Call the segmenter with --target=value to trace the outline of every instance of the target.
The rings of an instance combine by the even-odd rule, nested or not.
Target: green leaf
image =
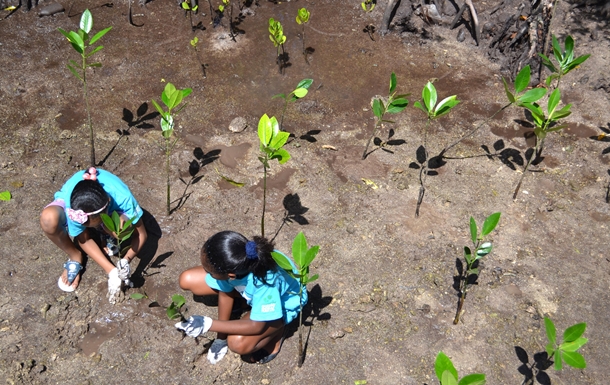
[[[458,385],[485,385],[486,383],[486,378],[485,374],[471,374],[464,377],[459,381]]]
[[[571,109],[571,104],[567,104],[569,105],[564,106],[561,110],[557,111],[553,114],[552,118],[550,117],[553,121],[555,121],[568,116],[571,114],[570,107]]]
[[[276,150],[271,157],[271,159],[278,159],[278,163],[282,164],[286,163],[291,157],[287,150],[281,148],[277,150]]]
[[[172,302],[177,308],[181,308],[185,303],[186,302],[184,296],[183,296],[179,294],[176,294],[171,297],[172,298]]]
[[[379,119],[381,119],[384,113],[384,109],[383,102],[379,99],[375,98],[373,101],[372,107],[374,115]]]
[[[425,104],[426,108],[428,112],[434,111],[434,108],[436,104],[437,98],[437,93],[435,88],[431,82],[428,82],[422,91],[422,98]]]
[[[471,238],[473,244],[477,244],[476,243],[478,236],[478,230],[475,219],[472,217],[470,217],[470,223],[469,223]]]
[[[441,101],[435,109],[434,112],[434,117],[436,118],[441,116],[449,112],[454,107],[458,104],[460,103],[460,101],[456,99],[456,95],[452,95],[452,96],[446,98]]]
[[[466,246],[464,248],[464,257],[468,265],[473,264],[471,263],[475,261],[473,260],[472,259],[472,253],[470,248]]]
[[[560,92],[558,88],[556,88],[551,94],[549,97],[547,107],[547,111],[549,114],[549,116],[552,116],[552,114],[556,108],[560,101],[561,97]]]
[[[0,201],[10,201],[10,200],[12,197],[11,192],[7,190],[5,191],[0,192]]]
[[[550,342],[546,345],[545,349],[547,353],[548,357],[554,356],[555,352],[555,347],[554,343]]]
[[[492,214],[486,218],[482,228],[481,236],[483,237],[489,234],[494,230],[498,223],[501,215],[500,211]]]
[[[312,84],[313,83],[313,79],[302,79],[298,84],[296,88],[302,88],[309,89],[309,88]]]
[[[443,372],[440,379],[441,385],[458,385],[457,378],[457,377],[452,374],[448,369],[447,371]]]
[[[544,320],[547,337],[550,343],[554,345],[556,345],[556,329],[554,324],[550,318],[546,317],[545,316]]]
[[[394,72],[392,72],[391,75],[390,79],[389,94],[391,94],[393,93],[395,89],[397,84],[397,80],[396,76]]]
[[[260,142],[264,147],[268,146],[272,138],[273,129],[272,126],[271,121],[267,115],[268,114],[264,114],[259,120],[258,129],[258,134]]]
[[[508,85],[505,79],[503,78],[502,78],[506,94],[508,99],[511,104],[514,103],[515,103],[515,97],[509,90]]]
[[[67,65],[68,69],[72,72],[72,74],[80,80],[82,81],[82,79],[80,75],[75,68],[71,66],[69,64]]]
[[[417,101],[412,105],[416,108],[419,108],[421,110],[427,115],[428,115],[428,112],[424,106],[418,101]]]
[[[565,342],[560,345],[558,349],[569,352],[572,352],[577,350],[588,342],[588,338],[580,337],[573,341],[569,342]]]
[[[308,279],[307,283],[309,283],[313,282],[319,278],[319,276],[320,275],[316,274],[314,275]]]
[[[284,146],[284,145],[287,141],[290,135],[288,132],[280,131],[272,137],[271,144],[270,142],[269,147],[275,150],[275,149],[279,149]]]
[[[69,36],[68,38],[77,52],[81,54],[81,55],[84,54],[84,43],[82,38],[76,32],[72,31],[69,32]]]
[[[567,73],[569,72],[581,64],[588,59],[590,55],[588,54],[584,55],[583,55],[573,60],[567,67],[565,73]]]
[[[552,42],[553,52],[556,59],[559,63],[561,63],[563,58],[562,51],[561,53],[561,48],[556,37],[553,34],[552,36]]]
[[[563,367],[562,360],[563,362],[562,356],[562,352],[559,350],[555,350],[554,358],[555,360],[555,364],[554,366],[555,370],[561,370]]]
[[[91,63],[86,66],[88,67],[102,67],[102,64],[98,62],[94,62],[96,63]]]
[[[92,45],[98,40],[102,37],[109,31],[113,28],[111,26],[100,31],[92,37],[90,41],[89,40],[89,45]]]
[[[542,60],[543,65],[547,67],[551,72],[556,73],[558,72],[556,68],[548,57],[540,53],[539,52],[539,56],[543,59]]]
[[[566,329],[563,335],[563,340],[566,342],[571,342],[575,341],[582,336],[586,329],[587,324],[585,323],[578,323]]]
[[[111,232],[116,233],[117,231],[114,221],[108,215],[104,213],[103,212],[100,216],[105,227]]]
[[[271,254],[273,258],[280,268],[281,268],[288,271],[292,271],[292,266],[286,256],[280,253],[273,251]]]
[[[138,300],[140,299],[147,298],[147,296],[143,294],[139,293],[132,293],[130,296],[130,298]]]
[[[305,259],[306,254],[308,250],[307,239],[302,231],[296,235],[292,245],[292,255],[295,262],[299,268],[303,266],[303,263]]]
[[[515,93],[519,93],[525,89],[526,89],[529,84],[530,80],[531,71],[529,65],[526,65],[518,74],[515,80]]]
[[[389,104],[386,112],[394,114],[403,111],[408,105],[408,100],[404,98],[398,98],[396,99],[395,99]]]
[[[80,29],[87,33],[89,33],[92,27],[93,23],[93,19],[91,13],[87,8],[83,13],[80,20]]]
[[[319,245],[313,245],[306,253],[304,259],[301,266],[302,267],[306,266],[309,267],[317,255],[319,251]]]
[[[180,311],[176,309],[174,304],[173,303],[167,308],[166,313],[167,315],[170,320],[178,319],[182,317]]]
[[[565,363],[572,367],[579,369],[585,369],[586,367],[586,362],[584,358],[580,353],[576,352],[567,351],[563,351],[562,354],[563,359]]]
[[[439,380],[444,385],[442,381],[443,376],[445,372],[449,372],[449,373],[457,382],[458,375],[457,371],[449,357],[441,351],[438,354],[435,360],[435,371],[436,375]]]
[[[573,58],[574,42],[573,38],[569,35],[566,37],[565,44],[565,52],[564,57],[565,63],[569,63],[571,62]]]
[[[302,98],[306,96],[308,92],[308,90],[304,88],[298,88],[294,90],[293,93],[297,98]]]
[[[542,98],[546,93],[548,91],[544,88],[536,88],[529,90],[522,95],[517,98],[519,102],[523,103],[528,102],[535,102]]]
[[[480,271],[479,268],[473,268],[468,270],[467,269],[467,274],[470,275],[479,275]],[[475,259],[475,260],[480,258],[478,255]]]
[[[99,46],[97,47],[86,55],[87,58],[91,57],[93,55],[105,47],[101,46]],[[101,67],[101,63],[99,63],[100,65]]]

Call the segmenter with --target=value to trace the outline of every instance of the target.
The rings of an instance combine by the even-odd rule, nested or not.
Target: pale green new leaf
[[[280,253],[273,251],[271,254],[276,263],[283,269],[288,271],[292,271],[292,266],[286,256]]]
[[[437,93],[435,88],[431,82],[428,82],[422,91],[422,98],[425,104],[427,112],[433,111],[437,101]]]
[[[486,378],[485,374],[480,374],[476,373],[478,374],[471,374],[464,377],[459,381],[458,385],[485,385],[486,383]]]
[[[452,95],[442,100],[435,109],[434,112],[434,117],[436,118],[448,113],[454,107],[458,104],[460,103],[460,101],[456,99],[456,95]]]
[[[298,88],[294,90],[293,93],[297,98],[302,98],[306,96],[308,92],[308,90],[304,88]]]
[[[293,242],[292,249],[292,254],[295,262],[299,268],[304,266],[305,257],[308,250],[307,240],[303,232],[299,232],[295,238]]]
[[[577,350],[588,342],[588,338],[580,337],[573,341],[569,342],[565,342],[560,345],[558,349],[569,352],[572,352]]]
[[[575,368],[580,369],[585,369],[586,367],[586,362],[584,358],[580,353],[576,352],[567,351],[563,351],[562,354],[563,359],[565,363]]]
[[[271,159],[278,159],[279,164],[283,164],[287,162],[291,157],[287,150],[281,148],[277,150],[276,150],[271,157]]]
[[[89,33],[92,27],[93,23],[93,19],[91,13],[87,8],[83,13],[81,17],[80,24],[80,29],[87,33]]]
[[[301,267],[306,266],[310,266],[310,265],[317,255],[319,251],[319,245],[315,245],[308,249],[302,262],[303,262],[301,266]]]
[[[448,372],[455,380],[457,383],[458,373],[449,357],[441,351],[438,354],[435,360],[435,364],[434,365],[435,369],[435,373],[438,379],[442,382],[442,379],[445,372]]]
[[[7,190],[5,191],[0,192],[0,201],[10,201],[10,200],[12,197],[11,192]]]
[[[444,372],[443,373],[440,380],[441,384],[442,385],[458,385],[457,378],[448,370]]]
[[[266,113],[259,119],[258,130],[258,134],[260,142],[264,147],[268,146],[272,138],[273,130],[271,121]]]

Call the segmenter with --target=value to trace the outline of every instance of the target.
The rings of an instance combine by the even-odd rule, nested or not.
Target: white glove
[[[208,351],[207,357],[208,361],[212,364],[216,364],[217,363],[224,358],[228,350],[227,339],[215,339],[210,347]]]
[[[209,317],[196,315],[190,317],[187,321],[183,322],[179,322],[175,324],[175,328],[182,330],[189,336],[193,337],[197,337],[202,334],[208,331],[212,325],[213,320]]]
[[[113,268],[108,275],[108,291],[107,298],[111,304],[115,304],[119,295],[121,291],[121,287],[122,281],[119,277],[119,273],[117,268]]]
[[[118,272],[118,277],[128,286],[133,288],[133,284],[130,280],[130,268],[129,261],[125,258],[118,260],[117,266]]]

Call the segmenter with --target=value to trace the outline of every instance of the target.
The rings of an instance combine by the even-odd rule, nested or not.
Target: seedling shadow
[[[144,209],[142,219],[147,232],[147,240],[143,247],[139,250],[138,255],[139,261],[137,266],[131,277],[131,282],[132,280],[135,289],[143,286],[145,281],[144,277],[156,274],[149,274],[146,270],[150,267],[160,267],[157,261],[166,259],[168,257],[172,254],[171,252],[163,254],[156,259],[151,265],[151,263],[158,249],[158,242],[162,235],[161,229],[156,219],[151,213]]]
[[[320,286],[317,283],[308,293],[309,300],[307,304],[303,309],[303,325],[309,327],[303,347],[302,358],[304,363],[307,353],[308,344],[314,320],[319,321],[327,321],[331,319],[330,313],[322,313],[322,310],[328,306],[332,301],[334,297],[328,296],[324,297]],[[293,335],[298,332],[298,322],[296,319],[295,322],[291,323],[291,331]]]
[[[181,176],[179,179],[185,186],[184,190],[180,198],[177,199],[172,202],[177,204],[170,212],[170,214],[184,206],[191,194],[188,190],[191,186],[199,182],[205,175],[198,175],[201,170],[204,166],[213,162],[218,159],[221,152],[221,150],[212,150],[206,154],[201,148],[198,147],[193,150],[194,159],[189,164],[189,171],[190,179],[186,182]]]
[[[309,209],[309,208],[302,206],[298,193],[294,194],[288,194],[284,197],[283,201],[283,205],[285,210],[284,216],[281,224],[272,239],[273,242],[285,224],[295,222],[301,225],[306,225],[310,222],[303,216]]]
[[[119,145],[123,138],[130,135],[130,128],[135,127],[141,129],[151,129],[155,126],[147,122],[158,117],[159,113],[155,111],[148,113],[148,103],[145,102],[140,105],[136,111],[136,117],[133,112],[126,108],[123,108],[123,113],[122,120],[127,123],[127,129],[118,129],[115,131],[119,134],[119,138],[106,155],[96,166],[103,166]]]
[[[547,352],[539,352],[534,354],[532,363],[530,364],[527,352],[522,348],[518,346],[515,346],[515,352],[519,361],[523,364],[518,367],[519,373],[523,375],[524,379],[521,385],[534,385],[536,382],[542,385],[551,385],[551,380],[549,376],[545,371],[552,366],[553,361],[548,359],[548,355]]]
[[[321,130],[316,129],[314,130],[310,130],[305,133],[305,134],[298,136],[298,139],[304,140],[310,143],[314,143],[318,141],[316,140],[315,135],[321,134]],[[292,142],[296,140],[297,138],[296,134],[291,133],[288,140],[287,144]]]
[[[456,258],[456,269],[458,274],[453,277],[454,282],[452,287],[456,292],[458,299],[461,295],[461,282],[467,280],[467,285],[478,285],[478,274],[467,274],[464,268],[464,264],[460,258]],[[478,260],[473,263],[472,268],[480,268],[480,261]]]
[[[284,51],[276,57],[276,64],[278,65],[279,71],[280,74],[284,74],[285,69],[286,69],[292,66],[290,62],[290,57],[288,52]]]
[[[395,153],[389,147],[399,146],[405,144],[406,144],[406,140],[402,139],[392,139],[395,134],[395,129],[389,129],[388,136],[386,140],[382,140],[381,138],[377,137],[373,137],[373,143],[376,147],[371,150],[365,154],[365,158],[372,153],[378,150],[381,150],[391,154]]]

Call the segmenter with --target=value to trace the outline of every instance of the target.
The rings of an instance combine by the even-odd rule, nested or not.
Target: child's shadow
[[[158,248],[158,241],[162,236],[162,232],[160,227],[153,215],[146,210],[143,210],[144,213],[141,219],[144,223],[147,233],[147,240],[142,249],[138,253],[139,261],[135,270],[132,274],[131,279],[135,288],[142,287],[145,281],[144,276],[147,276],[146,269],[154,258]],[[170,256],[164,253],[155,260],[155,264],[159,265],[160,262]]]

